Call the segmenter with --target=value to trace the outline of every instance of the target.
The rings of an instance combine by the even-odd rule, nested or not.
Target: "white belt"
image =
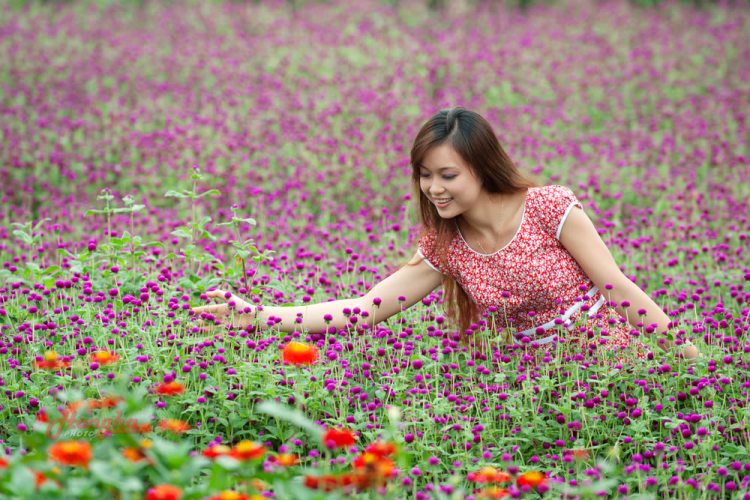
[[[564,322],[563,325],[569,330],[573,330],[573,324],[568,323],[569,318],[579,310],[583,304],[583,302],[577,303],[566,311],[561,318]],[[513,337],[516,344],[521,344],[520,339],[531,334],[535,334],[538,327],[535,327],[513,334]],[[604,295],[591,308],[588,312],[588,316],[593,316],[605,302]],[[556,334],[542,339],[535,339],[531,341],[540,344],[546,344],[552,342]],[[555,319],[540,326],[544,329],[547,330],[555,326]],[[595,286],[585,294],[592,297],[598,290],[597,286]]]

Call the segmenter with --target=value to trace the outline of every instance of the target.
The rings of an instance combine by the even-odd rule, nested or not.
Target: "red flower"
[[[182,490],[175,486],[167,484],[161,484],[157,486],[149,489],[145,497],[145,500],[180,500],[182,496]]]
[[[499,500],[509,496],[510,493],[508,489],[497,487],[499,486],[491,486],[479,492],[478,496],[481,498],[484,498],[492,500]]]
[[[92,457],[91,446],[89,443],[82,441],[61,441],[53,444],[48,450],[48,457],[64,465],[78,465],[87,468],[88,464]]]
[[[365,448],[365,451],[381,457],[394,456],[397,451],[396,445],[391,442],[382,442],[378,441],[373,443]]]
[[[89,403],[89,408],[93,409],[114,408],[118,403],[122,401],[122,398],[116,397],[105,397],[98,400],[91,400]]]
[[[105,350],[94,352],[91,356],[91,361],[98,363],[103,366],[115,363],[119,361],[120,357],[116,354]]]
[[[516,478],[516,483],[518,487],[526,485],[536,488],[541,484],[546,483],[547,479],[544,473],[537,471],[531,471],[521,475]]]
[[[316,347],[308,344],[297,342],[291,342],[285,346],[282,352],[283,359],[284,361],[294,365],[309,365],[316,361],[318,357],[318,351]]]
[[[273,458],[273,463],[276,465],[288,467],[289,466],[297,465],[299,462],[299,457],[293,454],[281,453]]]
[[[219,456],[227,455],[231,452],[231,448],[225,445],[216,444],[201,452],[202,455],[213,459]]]
[[[187,423],[183,421],[174,419],[168,419],[166,420],[162,420],[159,425],[159,430],[168,430],[177,434],[180,434],[188,430],[192,427]]]
[[[51,370],[56,370],[62,368],[66,368],[70,367],[69,362],[61,360],[56,352],[52,351],[47,351],[44,355],[44,359],[41,361],[35,361],[33,365],[36,369]]]
[[[467,474],[467,480],[479,483],[503,483],[510,480],[510,475],[505,472],[501,472],[492,467],[483,467],[478,472],[474,472]]]
[[[322,490],[328,492],[338,489],[349,487],[368,488],[369,482],[364,475],[355,473],[347,473],[338,475],[312,476],[304,476],[304,486],[311,489]]]
[[[353,432],[348,429],[344,429],[330,428],[324,434],[322,440],[324,445],[330,448],[336,448],[348,446],[355,444],[356,438]]]
[[[154,392],[157,394],[162,395],[172,396],[183,393],[185,390],[185,386],[175,381],[167,383],[163,383],[156,388]]]
[[[251,441],[241,441],[231,450],[230,455],[234,458],[241,461],[257,459],[263,457],[266,451],[265,447],[259,443]]]

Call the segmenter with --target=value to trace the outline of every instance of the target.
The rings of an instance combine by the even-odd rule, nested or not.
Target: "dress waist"
[[[514,333],[513,337],[516,344],[521,344],[524,337],[528,337],[531,342],[536,342],[539,344],[546,344],[552,342],[557,335],[553,335],[539,339],[533,339],[537,329],[542,328],[548,330],[556,326],[555,319],[538,327],[534,327],[526,330]],[[559,319],[563,319],[563,324],[568,330],[572,330],[575,322],[570,318],[579,311],[585,302],[579,302],[567,309],[563,315]],[[603,294],[598,301],[592,306],[588,312],[588,316],[593,316],[601,307],[605,301]],[[599,287],[595,286],[585,294],[591,297],[597,293]]]

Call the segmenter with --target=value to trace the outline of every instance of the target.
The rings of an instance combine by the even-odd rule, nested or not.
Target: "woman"
[[[592,354],[614,350],[613,357],[620,362],[630,362],[647,357],[647,346],[629,330],[643,328],[666,333],[671,321],[656,304],[622,273],[572,191],[562,186],[539,187],[522,176],[503,149],[489,123],[478,114],[459,106],[438,112],[421,128],[411,151],[412,179],[419,198],[420,218],[425,231],[418,242],[418,251],[409,263],[373,287],[364,297],[296,307],[254,307],[242,300],[218,289],[206,295],[231,301],[227,304],[201,306],[192,311],[232,318],[233,323],[246,327],[255,315],[260,319],[281,318],[280,331],[294,332],[297,315],[302,314],[302,326],[318,333],[330,327],[343,328],[349,323],[342,309],[368,311],[365,320],[372,326],[417,303],[442,283],[446,292],[446,311],[466,344],[479,315],[493,306],[499,311],[496,317],[508,343],[520,344],[541,354],[553,351],[562,337],[569,347]],[[691,345],[681,348],[685,358],[696,358],[698,349]],[[658,345],[666,351],[674,346],[674,341],[663,338]],[[235,308],[251,314],[234,315]],[[379,308],[372,302],[379,297]],[[330,314],[329,325],[323,319]]]

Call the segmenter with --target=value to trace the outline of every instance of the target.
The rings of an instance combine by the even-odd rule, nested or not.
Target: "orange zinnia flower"
[[[242,461],[247,460],[251,460],[263,457],[265,453],[266,449],[262,444],[252,441],[241,441],[231,450],[230,455],[234,458]]]
[[[5,458],[1,457],[0,458],[0,469],[4,469],[8,467],[9,463]]]
[[[318,357],[318,351],[316,347],[308,344],[297,342],[290,342],[282,351],[283,360],[294,365],[309,365],[316,361]]]
[[[250,484],[258,491],[262,492],[268,489],[268,484],[259,479],[255,478],[254,478],[250,480]]]
[[[82,441],[65,441],[54,443],[48,450],[48,454],[50,458],[64,465],[79,465],[87,469],[88,464],[92,457],[91,446],[89,443]]]
[[[136,463],[144,460],[148,463],[153,465],[154,461],[145,454],[143,448],[140,448],[127,447],[122,450],[122,455],[132,462]],[[144,448],[150,448],[150,441],[148,445],[143,445]]]
[[[185,386],[175,381],[167,383],[163,383],[156,388],[154,392],[157,394],[162,395],[172,396],[183,393],[185,390]]]
[[[141,433],[147,433],[152,432],[153,428],[151,424],[147,422],[143,422],[145,423],[138,424],[138,432]]]
[[[79,409],[84,408],[89,408],[90,404],[90,400],[80,400],[69,403],[66,407],[66,409],[61,412],[64,416],[68,417],[69,415],[73,416],[77,413]]]
[[[161,484],[157,486],[149,489],[145,497],[145,500],[179,500],[182,496],[182,490],[175,486],[168,484]]]
[[[43,473],[39,471],[34,469],[30,469],[34,475],[35,477],[35,487],[38,489],[45,481],[46,483],[47,478]]]
[[[35,489],[38,490],[40,486],[49,480],[43,473],[37,470],[33,469],[28,469],[33,473],[35,477]],[[52,481],[59,487],[61,487],[61,483],[56,480]],[[59,469],[54,468],[52,473],[59,473]]]
[[[44,355],[44,359],[41,361],[35,361],[33,365],[36,369],[52,370],[56,370],[62,368],[67,368],[70,366],[69,362],[61,360],[56,352],[52,351],[47,351]]]
[[[226,455],[231,452],[231,448],[228,446],[219,444],[215,444],[207,449],[202,451],[201,455],[211,458],[215,458],[222,455]]]
[[[210,500],[251,500],[251,497],[249,495],[232,490],[225,490],[208,498]]]
[[[392,479],[398,475],[398,471],[395,464],[391,459],[368,452],[366,452],[354,458],[353,465],[356,472],[363,474],[372,482],[376,481],[381,482],[387,479]]]
[[[503,483],[510,480],[510,476],[508,473],[499,471],[493,467],[483,467],[477,472],[467,473],[467,480],[479,483]]]
[[[118,397],[111,397],[107,396],[109,397],[104,397],[98,400],[91,400],[88,405],[90,409],[95,409],[114,408],[118,403],[122,401],[122,398]]]
[[[103,366],[109,365],[117,362],[121,358],[116,354],[106,350],[97,351],[91,354],[91,361],[98,363]]]
[[[478,496],[481,498],[484,498],[492,500],[499,500],[509,496],[510,493],[508,489],[497,487],[499,486],[491,486],[479,492]]]
[[[391,442],[382,442],[378,441],[373,443],[365,448],[365,451],[381,457],[391,456],[396,455],[397,449],[395,444]]]
[[[173,432],[179,434],[191,429],[191,426],[187,423],[183,421],[175,419],[169,419],[165,420],[162,420],[159,425],[159,430],[168,430]]]
[[[297,465],[299,462],[299,457],[293,454],[281,453],[274,457],[273,463],[280,466],[285,466],[285,467]]]
[[[318,476],[304,476],[304,486],[311,489],[321,490],[328,492],[338,489],[348,487],[356,487],[365,488],[370,484],[363,475],[359,474],[345,473],[347,474]]]
[[[322,440],[323,444],[331,448],[336,448],[348,446],[355,444],[356,438],[353,432],[348,429],[344,429],[330,428],[324,434]]]
[[[577,461],[583,461],[588,460],[589,456],[588,450],[586,449],[579,448],[577,449],[572,450],[572,454],[573,458]]]
[[[533,488],[537,488],[540,484],[545,483],[547,478],[544,473],[537,471],[531,471],[521,475],[516,478],[516,483],[518,487],[528,485]]]

